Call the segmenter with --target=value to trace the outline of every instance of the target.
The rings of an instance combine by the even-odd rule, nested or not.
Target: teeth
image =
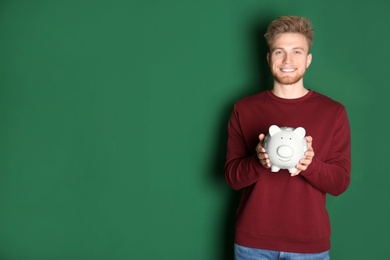
[[[296,70],[294,69],[281,69],[281,71],[286,72],[292,72]]]

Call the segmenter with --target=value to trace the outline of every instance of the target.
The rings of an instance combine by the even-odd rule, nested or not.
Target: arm
[[[351,146],[350,127],[345,109],[337,119],[335,127],[327,139],[330,143],[328,154],[325,161],[323,161],[314,156],[314,150],[313,153],[313,157],[311,157],[311,162],[301,160],[304,168],[306,163],[306,169],[301,171],[300,175],[304,177],[309,183],[317,189],[335,196],[342,194],[348,187],[350,183],[351,161]],[[302,165],[298,165],[297,168],[301,167]]]
[[[235,107],[228,122],[228,134],[227,153],[224,171],[225,178],[228,184],[234,189],[238,190],[251,185],[257,181],[261,171],[265,169],[260,163],[255,148],[251,152],[246,142],[240,123],[239,116]]]

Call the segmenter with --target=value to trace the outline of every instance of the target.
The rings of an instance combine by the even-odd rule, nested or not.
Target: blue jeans
[[[298,253],[282,252],[276,251],[251,248],[246,247],[235,244],[234,246],[235,256],[235,260],[285,260],[330,260],[329,254],[329,250],[321,253]]]

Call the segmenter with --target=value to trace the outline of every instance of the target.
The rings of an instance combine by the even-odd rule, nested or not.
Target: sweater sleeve
[[[329,142],[330,141],[329,151],[326,160],[323,161],[314,156],[313,160],[306,171],[301,172],[301,175],[314,187],[323,192],[328,193],[334,196],[337,196],[343,193],[348,187],[350,183],[351,161],[351,144],[350,127],[345,109],[344,108],[336,120],[336,123],[333,130],[330,130]],[[313,139],[314,151],[315,151],[316,140]]]
[[[251,185],[257,181],[259,174],[264,168],[260,163],[257,157],[255,150],[251,151],[250,152],[244,136],[240,122],[239,114],[236,106],[235,106],[228,123],[228,137],[226,161],[225,163],[224,172],[225,178],[227,182],[233,189],[238,190]]]

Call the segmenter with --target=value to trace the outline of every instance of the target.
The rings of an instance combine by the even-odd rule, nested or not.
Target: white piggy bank
[[[294,173],[298,170],[295,167],[299,162],[300,159],[304,157],[304,154],[307,150],[307,142],[305,136],[306,132],[304,128],[300,127],[295,128],[287,127],[279,127],[275,125],[269,126],[269,132],[264,141],[264,147],[269,157],[272,172],[277,172],[281,169],[287,169],[290,173]]]

